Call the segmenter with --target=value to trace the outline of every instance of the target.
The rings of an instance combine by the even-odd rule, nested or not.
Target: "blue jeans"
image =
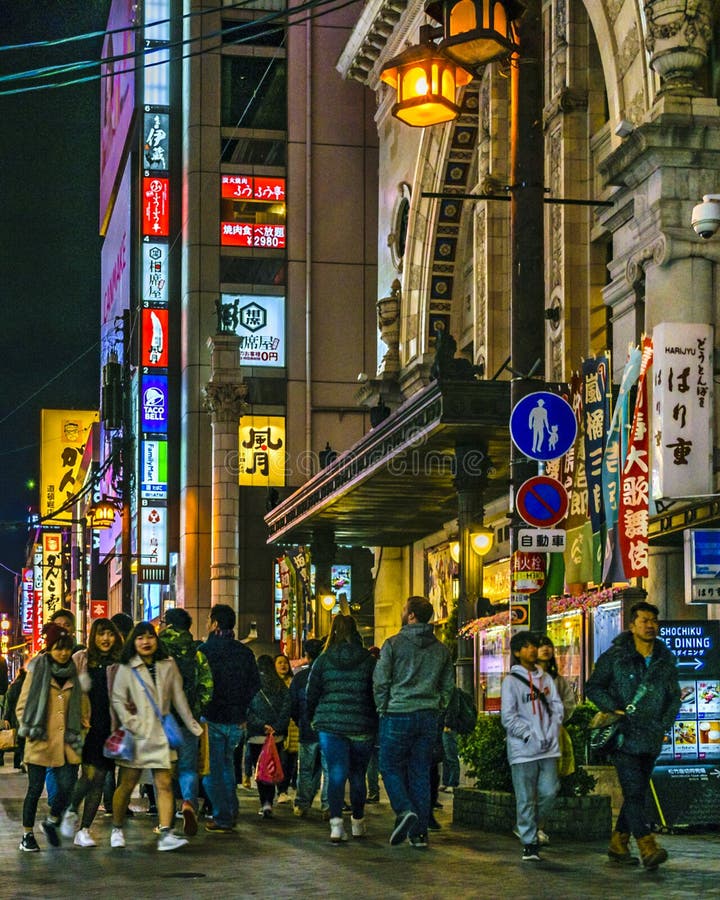
[[[453,731],[443,730],[442,737],[443,755],[442,782],[445,787],[457,787],[459,784],[460,770],[457,741],[457,733]]]
[[[353,819],[361,819],[364,815],[364,808],[367,794],[365,778],[368,763],[373,747],[373,740],[351,740],[343,735],[320,731],[319,741],[326,763],[328,775],[328,801],[331,818],[341,818],[344,804],[345,784],[349,780],[350,790],[350,798]]]
[[[430,769],[433,759],[433,750],[437,737],[439,712],[433,710],[421,710],[413,712],[382,715],[380,719],[379,742],[379,764],[384,786],[393,809],[397,815],[413,810],[419,819],[412,833],[419,834],[427,832],[431,804],[430,789]]]
[[[322,762],[319,742],[299,743],[296,793],[294,805],[304,809],[310,808],[321,785],[322,767]],[[327,781],[325,780],[322,787],[321,800],[321,805],[327,806]]]
[[[222,827],[232,827],[235,823],[238,813],[238,804],[234,768],[234,751],[241,738],[241,729],[239,725],[208,722],[210,773],[203,778],[203,783],[212,804],[214,822]]]
[[[557,772],[558,762],[557,758],[547,758],[528,762],[511,764],[512,779],[516,800],[517,831],[523,845],[537,844],[537,829],[551,809],[559,789],[559,781]]]
[[[180,727],[183,737],[183,746],[177,750],[177,779],[182,799],[191,803],[197,812],[198,802],[199,780],[197,771],[199,739],[181,723]]]
[[[618,751],[612,755],[612,762],[616,769],[623,796],[623,803],[614,829],[622,833],[631,833],[635,838],[647,836],[650,832],[645,813],[646,802],[655,761],[655,756],[646,754],[639,755],[629,754]]]

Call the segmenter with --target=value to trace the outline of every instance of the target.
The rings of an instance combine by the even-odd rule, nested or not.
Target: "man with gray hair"
[[[379,735],[379,764],[384,786],[396,816],[396,822],[390,837],[390,844],[394,846],[402,843],[407,837],[414,848],[425,848],[428,844],[427,833],[431,810],[430,771],[441,711],[446,707],[454,686],[454,672],[450,653],[447,647],[436,638],[430,621],[433,615],[433,606],[425,597],[411,596],[404,605],[401,616],[402,629],[383,644],[374,674],[374,696],[380,718]]]

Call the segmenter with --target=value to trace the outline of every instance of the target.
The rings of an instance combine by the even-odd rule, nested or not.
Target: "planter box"
[[[578,841],[608,840],[612,829],[610,796],[601,795],[589,795],[584,797],[558,797],[552,813],[546,822],[546,830],[552,835]],[[453,822],[464,826],[497,833],[511,833],[516,821],[515,796],[509,793],[457,787],[454,792],[453,809]]]

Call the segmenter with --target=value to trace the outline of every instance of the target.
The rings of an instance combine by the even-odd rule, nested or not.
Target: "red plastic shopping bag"
[[[256,780],[267,783],[276,784],[283,780],[284,774],[273,735],[269,734],[265,740],[258,759],[256,775]]]

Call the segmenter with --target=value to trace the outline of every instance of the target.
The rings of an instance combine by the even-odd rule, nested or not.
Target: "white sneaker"
[[[126,844],[125,841],[124,834],[121,828],[113,828],[111,834],[110,844],[111,848],[125,848]]]
[[[550,843],[550,839],[548,835],[542,830],[538,828],[537,835],[537,840],[540,845],[547,845]]]
[[[60,834],[67,839],[72,839],[75,835],[78,823],[79,817],[77,813],[68,809],[64,813],[60,827]]]
[[[330,818],[330,826],[331,830],[330,835],[330,841],[333,843],[347,842],[348,837],[344,829],[344,825],[342,817]]]
[[[170,851],[175,850],[189,843],[187,839],[178,837],[171,830],[166,832],[162,833],[158,841],[158,851]]]
[[[75,833],[74,841],[74,845],[85,848],[89,848],[97,846],[96,843],[90,834],[88,828],[82,828]]]
[[[351,817],[351,829],[353,838],[361,838],[366,836],[367,832],[366,822],[364,818],[358,819]]]

